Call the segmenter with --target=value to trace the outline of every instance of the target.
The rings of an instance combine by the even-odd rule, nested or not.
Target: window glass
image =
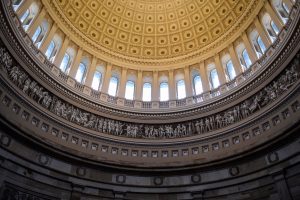
[[[160,84],[160,101],[168,101],[169,99],[169,92],[168,83],[166,82],[164,82]]]
[[[177,83],[177,97],[178,99],[182,99],[186,97],[185,83],[184,80],[179,80]]]
[[[288,13],[290,12],[288,7],[286,3],[282,2],[282,6],[287,14]]]
[[[279,33],[279,30],[275,23],[272,21],[271,20],[270,24],[274,32],[277,34]]]
[[[38,26],[32,38],[33,43],[35,43],[37,39],[41,33],[42,31],[41,26]]]
[[[235,70],[233,64],[231,60],[229,60],[226,64],[226,69],[229,80],[233,80],[234,79],[236,75]]]
[[[135,99],[134,98],[135,83],[132,81],[127,81],[125,91],[125,98],[131,100]]]
[[[29,9],[28,8],[20,19],[20,20],[23,24],[28,17],[30,13]]]
[[[77,82],[82,83],[85,75],[86,70],[86,66],[82,63],[80,63],[76,74],[75,79]]]
[[[250,67],[252,63],[250,59],[246,49],[244,49],[242,53],[243,58],[247,69],[248,68]]]
[[[257,37],[257,42],[260,48],[262,54],[263,53],[266,51],[266,48],[260,36]]]
[[[144,83],[143,88],[143,95],[142,100],[145,101],[151,101],[151,83]]]
[[[101,81],[102,74],[100,72],[96,71],[94,74],[94,75],[91,87],[95,90],[99,90]]]
[[[19,7],[22,1],[23,0],[13,0],[13,8],[15,12]]]
[[[117,89],[118,85],[118,79],[115,77],[111,77],[108,90],[108,94],[112,96],[116,96]]]
[[[55,45],[54,41],[51,41],[48,47],[48,49],[47,49],[45,54],[48,59],[49,61],[52,56],[53,50],[54,52]]]
[[[202,83],[201,79],[199,75],[195,76],[193,80],[194,84],[194,89],[195,95],[198,95],[202,93],[203,91]]]
[[[215,69],[211,70],[210,75],[211,84],[213,89],[217,88],[217,86],[218,88],[220,84],[218,76],[217,71],[218,70]]]
[[[61,72],[62,70],[65,74],[67,72],[69,65],[70,61],[70,57],[69,54],[66,53],[63,58],[62,62],[61,62],[60,66]]]

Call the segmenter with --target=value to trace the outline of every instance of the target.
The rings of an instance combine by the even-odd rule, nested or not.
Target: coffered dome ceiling
[[[76,37],[83,45],[93,49],[100,57],[107,61],[112,58],[113,61],[118,61],[150,66],[182,62],[188,63],[192,59],[197,60],[202,56],[225,44],[228,41],[238,37],[243,26],[250,19],[255,11],[259,9],[259,1],[248,0],[163,0],[85,0],[44,0],[57,24],[66,23],[69,37]]]

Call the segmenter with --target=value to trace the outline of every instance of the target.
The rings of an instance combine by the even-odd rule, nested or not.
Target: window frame
[[[125,96],[124,94],[125,99],[130,100],[134,100],[135,96],[135,91],[136,85],[135,87],[135,82],[131,80],[127,80],[126,82],[125,89]],[[132,88],[128,88],[130,87],[133,86],[133,91]],[[130,91],[131,91],[133,92],[129,94]]]
[[[79,83],[83,84],[86,74],[87,70],[87,67],[85,63],[81,62],[80,63],[77,70],[75,77],[75,80]],[[79,71],[83,65],[84,69],[84,70],[82,74],[81,73],[80,81],[79,78],[77,78]]]
[[[62,72],[66,74],[67,74],[67,72],[69,69],[71,62],[71,55],[70,57],[69,53],[65,53],[65,54],[61,62],[60,67],[59,67]],[[68,61],[66,65],[65,64],[64,69],[62,69],[62,65],[64,62],[64,60],[67,54],[68,58]]]
[[[109,83],[107,94],[111,96],[116,96],[117,94],[119,85],[119,81],[118,77],[114,76],[111,76]],[[111,85],[113,80],[116,80],[116,87],[114,93],[115,94],[111,94],[110,90],[111,92]]]
[[[278,35],[280,31],[279,29],[273,20],[270,20],[270,26],[273,31],[274,31],[275,35]],[[273,24],[273,25],[272,26],[272,24]],[[275,27],[275,28],[274,29],[274,27]]]
[[[102,73],[100,71],[96,70],[94,73],[93,78],[91,85],[91,88],[97,91],[99,91],[101,87],[102,79]],[[96,74],[97,74],[101,75],[99,77],[99,82],[97,87],[95,88],[93,87],[94,83],[94,80],[97,80],[95,78]]]
[[[23,1],[24,0],[19,0],[19,4],[18,2],[17,4],[18,0],[14,0],[12,3],[13,7],[13,10],[16,12],[19,8]]]
[[[183,79],[181,79],[177,81],[176,84],[176,95],[177,99],[183,99],[187,97],[186,94],[186,87],[185,80]],[[183,89],[183,91],[180,91],[180,89]],[[181,93],[182,92],[184,93]]]
[[[164,81],[160,83],[160,101],[169,101],[170,96],[169,93],[169,85],[167,81]],[[164,86],[165,84],[165,89],[166,87],[168,92],[166,94],[168,95],[166,96],[161,95],[164,93],[162,91],[164,87],[161,86]],[[162,98],[163,97],[165,98]]]
[[[24,24],[30,15],[30,9],[28,8],[20,18],[20,21],[23,26],[24,26]]]
[[[193,79],[193,83],[194,95],[199,95],[203,93],[203,86],[201,77],[198,73],[197,75],[194,75]],[[197,90],[199,89],[197,89],[195,80],[198,76],[199,78],[199,83],[201,86],[201,92],[199,93],[197,93]]]
[[[142,101],[149,102],[152,100],[152,84],[149,82],[144,82],[143,86],[142,97]],[[146,99],[145,96],[145,85],[149,85],[151,86],[147,88],[150,88],[149,99]]]
[[[219,87],[220,86],[220,82],[217,70],[218,69],[214,68],[210,70],[209,74],[210,76],[209,75],[210,82],[212,89],[215,89]],[[218,82],[218,83],[219,84],[215,85],[214,80],[212,74],[212,72],[215,72]]]
[[[51,41],[48,46],[47,51],[46,49],[45,55],[50,62],[53,56],[54,50],[55,52],[56,45],[55,41],[51,40]],[[47,54],[48,50],[49,52],[50,45],[52,45],[53,43],[53,47],[50,53],[49,54],[48,56]]]
[[[34,34],[31,39],[32,39],[32,42],[36,45],[39,41],[38,40],[41,35],[43,31],[42,27],[39,25],[34,33]],[[39,30],[39,33],[36,32]]]
[[[225,66],[227,76],[229,80],[230,81],[235,79],[236,75],[235,69],[233,63],[231,59],[227,61],[226,64],[226,68]],[[231,63],[231,64],[230,68],[231,67],[233,71],[233,75],[228,68],[229,68],[229,65],[227,64]],[[232,74],[233,76],[234,77],[231,76]]]
[[[252,62],[246,49],[246,48],[242,51],[241,56],[243,60],[243,64],[245,68],[246,69],[250,68],[252,64]],[[247,58],[249,59],[246,59],[245,60],[245,55],[247,55]],[[247,64],[247,60],[250,62]]]
[[[266,51],[267,49],[264,43],[263,42],[263,41],[260,35],[259,34],[256,38],[256,42],[259,48],[261,54],[263,55]]]

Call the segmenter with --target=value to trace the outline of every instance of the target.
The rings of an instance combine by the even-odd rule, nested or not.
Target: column
[[[108,93],[108,89],[110,81],[111,75],[112,65],[111,63],[107,63],[106,68],[105,74],[104,77],[103,84],[101,88],[101,92],[105,93],[106,94]]]
[[[253,64],[256,61],[257,57],[256,53],[254,51],[250,42],[246,33],[244,32],[242,35],[242,39],[243,41],[248,54],[251,61]]]
[[[143,81],[143,72],[140,70],[138,70],[138,74],[136,84],[136,88],[135,99],[139,101],[142,101],[142,97]]]
[[[199,68],[201,79],[202,84],[203,88],[203,92],[206,92],[210,90],[210,86],[208,78],[207,71],[205,67],[204,61],[201,61],[199,65]]]
[[[184,74],[185,84],[186,92],[186,96],[189,97],[193,96],[192,84],[191,83],[191,78],[189,66],[188,66],[184,68]]]
[[[31,25],[28,30],[28,34],[30,38],[32,38],[38,26],[41,25],[43,19],[44,19],[46,12],[45,8],[43,8],[39,14],[35,19],[33,23]]]
[[[266,48],[270,48],[269,47],[272,43],[270,39],[267,35],[266,31],[265,30],[261,24],[261,23],[258,17],[256,17],[254,21],[255,26],[264,44]]]
[[[125,68],[123,67],[122,69],[120,83],[119,87],[118,94],[117,96],[121,98],[125,98],[125,93],[127,78],[127,68]]]
[[[176,98],[176,89],[174,79],[174,70],[172,69],[170,70],[169,71],[168,77],[169,91],[169,99],[171,100],[175,100]]]
[[[284,25],[284,24],[280,17],[279,17],[277,12],[275,11],[274,10],[270,3],[268,2],[270,1],[265,1],[265,5],[264,6],[267,11],[269,14],[271,18],[274,22],[280,31]]]
[[[214,57],[214,62],[215,60],[216,69],[218,74],[219,82],[220,80],[220,85],[222,85],[226,83],[226,77],[223,66],[222,65],[220,61],[220,57],[219,54],[216,54]]]
[[[58,67],[59,67],[67,50],[69,43],[70,40],[69,39],[66,35],[63,42],[63,43],[56,57],[55,56],[54,65]]]
[[[236,74],[237,75],[241,74],[243,71],[242,67],[238,59],[235,49],[234,50],[233,44],[230,44],[228,48],[229,48],[229,52],[231,59],[232,62],[235,70]]]
[[[20,18],[30,6],[32,4],[33,0],[24,0],[21,4],[16,12],[16,13]]]
[[[86,86],[91,87],[95,71],[96,71],[97,58],[94,56],[93,55],[92,61],[87,73],[85,84]]]
[[[75,78],[79,64],[80,64],[83,52],[83,51],[80,47],[77,52],[76,56],[73,63],[72,64],[72,65],[69,72],[69,76],[73,78]]]
[[[159,90],[158,75],[158,71],[154,71],[153,74],[153,78],[151,92],[152,93],[151,96],[151,100],[154,101],[159,101]]]
[[[46,51],[50,43],[53,38],[54,34],[55,34],[57,29],[57,25],[55,24],[53,24],[50,30],[40,48],[40,50],[44,53],[46,53]]]

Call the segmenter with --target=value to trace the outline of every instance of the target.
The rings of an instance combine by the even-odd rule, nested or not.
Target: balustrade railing
[[[99,99],[101,94],[101,92],[97,91],[92,89],[91,92],[91,96],[96,99]]]
[[[117,104],[118,97],[117,99],[117,97],[109,96],[108,94],[107,101],[108,102],[113,104]]]
[[[198,94],[200,95],[193,96],[194,103],[198,103],[203,102],[204,98],[203,100],[203,94]]]
[[[75,82],[75,87],[78,91],[83,92],[84,86],[84,85],[76,81]]]
[[[68,75],[61,71],[60,70],[59,77],[59,78],[65,82],[67,82],[68,76]]]
[[[134,105],[134,101],[125,99],[124,104],[124,106],[128,107],[132,107],[133,109]]]
[[[169,101],[162,101],[164,102],[159,102],[159,108],[169,108]]]
[[[142,102],[142,108],[149,109],[153,108],[152,107],[152,102]]]
[[[176,106],[178,107],[187,105],[186,104],[186,99],[179,99],[181,100],[176,100]]]

